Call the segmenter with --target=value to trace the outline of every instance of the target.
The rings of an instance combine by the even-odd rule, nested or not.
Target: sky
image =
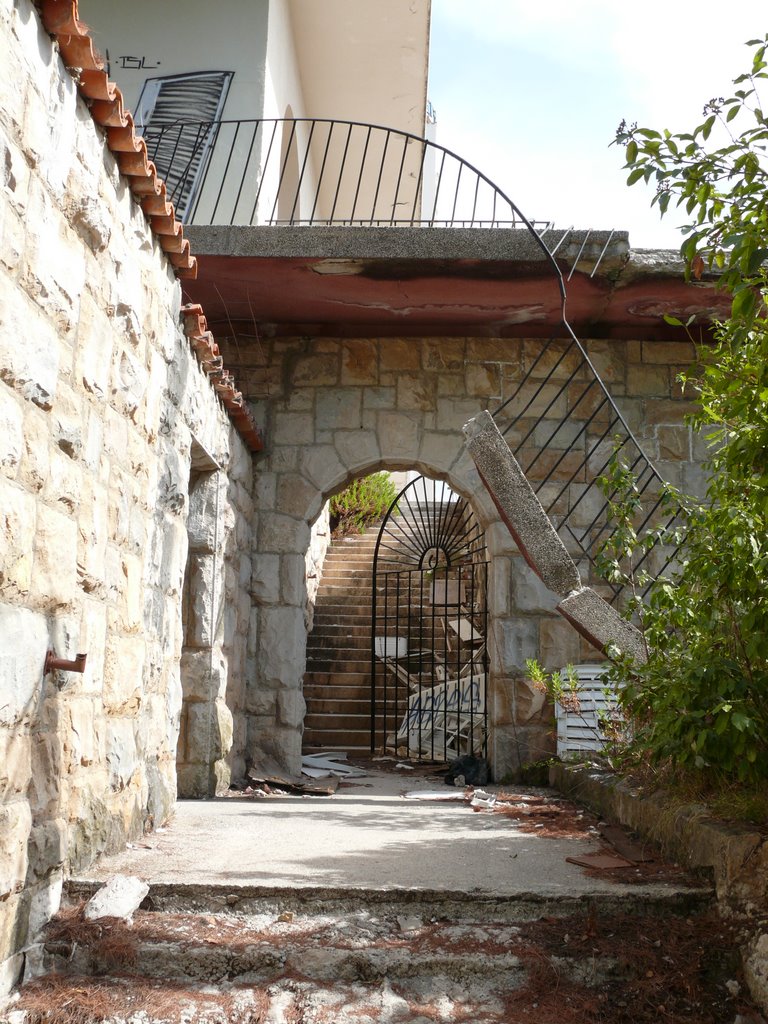
[[[685,213],[671,208],[663,220],[651,205],[652,188],[641,183],[627,188],[622,148],[609,146],[622,119],[659,130],[689,131],[703,120],[702,107],[712,96],[733,94],[732,79],[748,69],[751,58],[745,42],[768,33],[767,0],[641,0],[632,4],[622,0],[432,0],[432,16],[429,97],[437,113],[437,142],[468,160],[505,191],[529,219],[553,220],[558,227],[628,230],[632,248],[679,248]]]

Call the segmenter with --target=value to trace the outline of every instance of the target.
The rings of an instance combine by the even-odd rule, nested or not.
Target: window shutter
[[[176,214],[181,220],[191,211],[217,131],[217,123],[223,109],[233,72],[202,71],[188,74],[146,79],[137,107],[136,126],[146,140],[150,159],[155,162],[159,174],[165,181],[169,197],[176,207]]]

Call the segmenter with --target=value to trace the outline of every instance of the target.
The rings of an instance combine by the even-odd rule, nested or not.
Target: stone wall
[[[306,555],[311,524],[327,498],[353,479],[379,469],[414,469],[447,482],[470,501],[485,531],[491,562],[489,577],[492,757],[498,778],[552,751],[551,711],[524,681],[525,658],[536,657],[549,669],[600,658],[555,611],[557,601],[519,555],[462,445],[462,423],[484,408],[496,408],[514,389],[541,352],[542,341],[486,338],[262,339],[257,348],[244,337],[224,349],[244,391],[255,405],[270,437],[269,455],[257,467],[255,489],[254,607],[251,637],[257,669],[247,694],[250,756],[275,755],[290,769],[297,770],[304,710],[301,687],[305,655]],[[690,405],[681,396],[675,373],[689,364],[695,353],[689,344],[594,341],[588,349],[651,458],[672,481],[693,489],[701,487],[701,445],[682,420]],[[585,381],[581,375],[550,415],[556,419],[570,412],[575,431],[594,406],[576,403]],[[541,445],[551,430],[545,418],[528,446]],[[567,360],[559,371],[568,375],[573,368]],[[558,473],[570,472],[567,460]]]
[[[114,850],[166,818],[176,797],[176,753],[181,705],[182,587],[190,532],[196,557],[190,592],[195,611],[185,622],[208,656],[183,691],[207,723],[215,775],[223,778],[222,759],[243,763],[245,736],[227,721],[243,706],[251,565],[247,522],[251,512],[252,462],[191,353],[179,325],[181,290],[56,51],[28,0],[0,0],[0,47],[5,59],[0,84],[0,637],[0,990],[15,982],[23,963],[22,949],[57,904],[63,877],[104,850]],[[209,491],[188,497],[194,447],[216,466],[216,539],[207,549]],[[85,674],[42,671],[48,648],[64,658],[87,652]],[[217,555],[217,571],[207,576],[200,566],[208,553]],[[210,587],[220,594],[211,617]]]

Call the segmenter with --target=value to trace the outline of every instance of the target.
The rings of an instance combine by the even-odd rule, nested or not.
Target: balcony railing
[[[635,436],[565,316],[566,283],[555,256],[568,233],[554,233],[552,223],[529,221],[512,201],[481,172],[454,153],[426,139],[389,128],[345,121],[300,119],[181,122],[149,125],[143,130],[150,158],[154,161],[179,215],[187,224],[246,225],[517,228],[527,230],[551,270],[561,301],[562,330],[543,346],[509,398],[492,414],[572,555],[589,572],[594,573],[596,555],[616,531],[611,515],[612,494],[604,494],[599,484],[617,448],[636,477],[640,510],[637,525],[640,533],[667,517],[660,496],[662,479]],[[655,576],[675,554],[658,544],[644,558],[640,567]],[[623,586],[611,583],[609,592],[615,602],[622,598]],[[610,241],[610,235],[591,273],[596,271]]]
[[[321,119],[149,123],[143,129],[149,155],[164,180],[178,217],[188,224],[420,227],[529,228],[531,224],[508,197],[470,163],[443,147],[415,135],[376,125]],[[535,222],[542,229],[549,222]]]

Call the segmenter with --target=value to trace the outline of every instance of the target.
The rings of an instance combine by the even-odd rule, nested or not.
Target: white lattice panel
[[[607,664],[574,666],[574,670],[579,682],[579,692],[580,708],[579,712],[570,711],[557,704],[555,706],[557,726],[557,754],[562,759],[588,751],[599,751],[604,745],[598,716],[601,711],[609,711],[616,705],[611,695],[606,696],[603,676],[607,670]]]

